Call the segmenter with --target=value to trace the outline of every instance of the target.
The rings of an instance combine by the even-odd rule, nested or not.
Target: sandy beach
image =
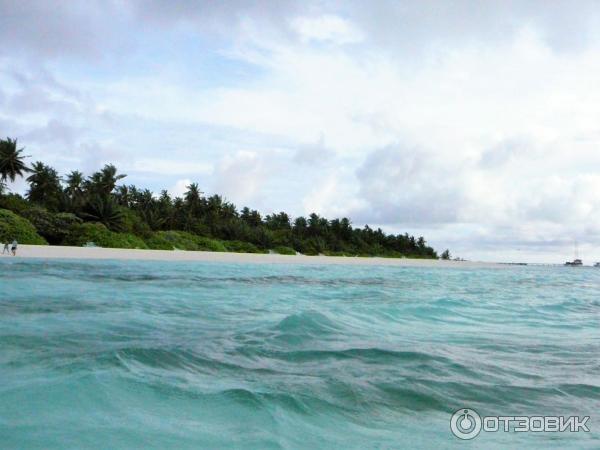
[[[502,264],[465,261],[448,261],[424,259],[365,257],[346,257],[291,255],[237,253],[194,251],[183,251],[122,249],[55,246],[20,245],[16,258],[68,259],[129,260],[182,261],[191,261],[233,263],[286,264],[329,264],[352,265],[375,265],[421,267],[454,267],[458,268],[503,267]],[[3,254],[3,258],[14,258]]]

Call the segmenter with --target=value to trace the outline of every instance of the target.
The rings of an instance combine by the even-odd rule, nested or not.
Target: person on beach
[[[16,239],[14,239],[12,243],[11,249],[12,251],[12,255],[15,256],[16,256],[17,246],[18,248],[18,243]]]
[[[7,242],[5,243],[4,244],[4,245],[2,253],[3,254],[7,253],[10,254],[9,245],[9,243]]]

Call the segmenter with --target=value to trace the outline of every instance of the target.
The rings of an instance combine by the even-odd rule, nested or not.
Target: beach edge
[[[265,254],[222,252],[136,249],[120,249],[92,247],[86,247],[35,245],[19,245],[17,257],[5,256],[5,258],[71,259],[94,260],[122,260],[200,262],[270,264],[365,265],[396,266],[417,267],[492,268],[498,268],[506,265],[498,263],[463,261],[453,261],[426,259],[367,257],[321,256]]]

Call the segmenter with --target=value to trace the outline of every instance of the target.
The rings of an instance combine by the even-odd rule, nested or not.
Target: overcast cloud
[[[597,2],[525,1],[455,2],[421,1],[334,2],[135,0],[53,2],[0,0],[0,134],[17,138],[33,157],[45,160],[62,172],[80,168],[88,172],[109,161],[128,174],[127,181],[158,191],[164,187],[179,195],[192,179],[208,194],[220,193],[239,205],[259,208],[264,213],[285,210],[295,215],[317,212],[329,217],[347,215],[358,225],[380,226],[389,232],[407,232],[425,236],[435,248],[471,259],[560,262],[571,257],[575,238],[586,261],[600,260],[600,7]]]

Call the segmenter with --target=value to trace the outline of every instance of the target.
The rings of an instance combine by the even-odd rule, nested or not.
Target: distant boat
[[[574,255],[575,257],[573,261],[569,261],[565,263],[565,266],[583,266],[583,261],[579,258],[578,245],[577,241],[575,241],[574,246]]]
[[[583,264],[581,259],[574,259],[573,261],[569,261],[565,263],[565,266],[582,266]],[[596,263],[598,268],[599,266],[600,268],[600,263]]]

